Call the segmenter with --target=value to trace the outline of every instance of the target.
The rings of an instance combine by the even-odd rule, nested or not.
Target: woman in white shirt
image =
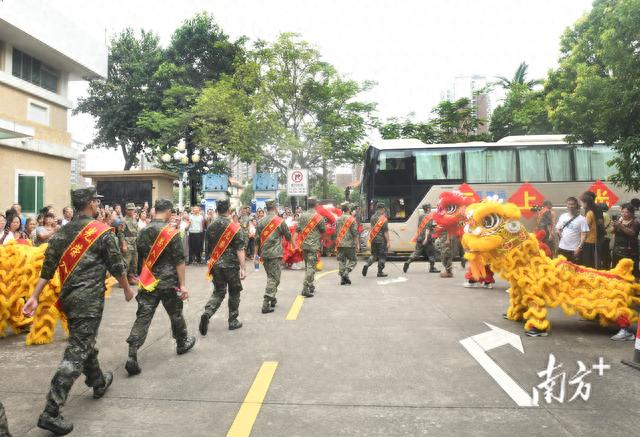
[[[139,230],[141,230],[145,228],[148,223],[147,218],[147,213],[144,209],[140,214],[140,217],[138,221],[138,226]]]

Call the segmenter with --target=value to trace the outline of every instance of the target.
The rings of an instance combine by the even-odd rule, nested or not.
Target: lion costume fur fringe
[[[484,265],[488,266],[510,283],[510,304],[506,316],[512,320],[525,320],[524,330],[535,328],[542,330],[550,330],[550,323],[547,317],[547,309],[560,306],[566,315],[572,316],[577,313],[583,318],[592,320],[596,318],[602,326],[614,325],[626,326],[638,320],[638,312],[634,307],[640,304],[640,286],[635,283],[632,273],[633,263],[630,259],[622,259],[615,268],[607,271],[601,271],[569,263],[564,257],[550,258],[541,250],[534,234],[529,233],[519,220],[521,211],[515,204],[503,203],[494,198],[470,205],[467,209],[467,223],[462,241],[474,277],[481,277],[484,273]]]
[[[0,336],[4,336],[7,323],[16,334],[30,326],[30,331],[26,338],[26,345],[52,343],[56,322],[60,319],[64,330],[68,335],[68,327],[66,319],[56,306],[61,289],[60,280],[57,271],[54,277],[45,287],[40,296],[39,305],[33,317],[26,317],[22,312],[23,306],[32,293],[40,276],[47,244],[35,247],[28,244],[12,242],[0,247]],[[107,298],[110,294],[116,279],[109,277],[105,283],[107,289],[105,293]]]

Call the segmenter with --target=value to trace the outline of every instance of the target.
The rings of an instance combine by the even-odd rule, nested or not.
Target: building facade
[[[37,2],[33,0],[8,0],[0,3],[0,187],[0,209],[6,209],[16,202],[21,204],[26,215],[34,214],[45,205],[52,205],[59,211],[69,203],[69,191],[72,186],[71,173],[71,161],[78,158],[78,152],[72,145],[71,135],[68,131],[68,119],[73,105],[68,96],[69,81],[85,80],[91,77],[107,77],[107,46],[103,43],[94,41],[46,2]]]
[[[486,76],[480,75],[473,75],[469,76],[459,76],[455,77],[454,82],[445,92],[441,93],[441,100],[455,101],[465,97],[470,100],[475,109],[476,114],[482,122],[476,131],[476,134],[488,132],[489,120],[491,115],[490,96],[488,88],[489,82]]]

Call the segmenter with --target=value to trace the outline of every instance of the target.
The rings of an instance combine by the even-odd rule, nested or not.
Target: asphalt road
[[[188,267],[188,286],[192,293],[185,309],[189,330],[199,339],[193,351],[177,357],[165,311],[159,306],[146,343],[139,353],[142,374],[129,378],[123,366],[128,352],[125,340],[135,317],[136,301],[126,303],[117,288],[108,301],[98,340],[102,369],[114,371],[115,381],[103,399],[95,401],[80,377],[62,414],[75,424],[74,436],[333,436],[562,436],[639,435],[638,398],[640,391],[640,373],[619,363],[633,355],[633,342],[617,343],[608,339],[614,331],[551,311],[552,334],[545,338],[526,338],[521,324],[502,319],[508,303],[505,284],[499,281],[494,289],[463,289],[463,272],[458,267],[452,280],[428,274],[426,263],[415,263],[406,275],[401,274],[401,262],[389,262],[386,281],[377,280],[374,267],[367,278],[360,276],[361,262],[353,274],[353,286],[339,286],[335,259],[325,259],[324,269],[318,277],[316,298],[300,300],[303,271],[284,271],[275,313],[260,314],[265,278],[264,271],[249,272],[241,302],[242,330],[227,331],[227,308],[225,303],[212,320],[207,338],[196,332],[200,313],[211,291],[202,267]],[[35,426],[52,376],[66,347],[62,330],[58,327],[54,344],[26,347],[23,335],[0,338],[0,395],[14,436],[47,436]],[[566,372],[564,402],[547,403],[541,389],[538,406],[520,407],[513,398],[513,390],[530,395],[533,388],[545,380],[536,374],[545,370],[551,352],[562,365],[553,376]],[[590,385],[589,399],[568,401],[578,389],[585,391],[574,378],[581,360],[589,372],[581,381]],[[466,342],[497,379],[493,379],[460,340],[492,330],[484,322],[512,333],[488,334]],[[611,367],[600,372],[592,367],[601,358]],[[558,395],[562,380],[557,379],[554,393]]]

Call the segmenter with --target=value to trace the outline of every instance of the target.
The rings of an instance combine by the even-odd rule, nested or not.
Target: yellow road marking
[[[294,320],[296,320],[301,309],[303,303],[305,299],[303,295],[298,295],[294,301],[287,315],[285,320],[289,321]]]
[[[285,319],[285,320],[290,321],[296,321],[302,306],[305,299],[303,295],[298,295],[294,301]],[[316,275],[316,281],[327,275],[338,272],[338,269],[327,271]]]
[[[265,397],[275,373],[278,363],[275,361],[265,361],[262,365],[257,374],[252,385],[247,394],[227,434],[227,437],[246,437],[250,436],[253,426],[258,415]]]

